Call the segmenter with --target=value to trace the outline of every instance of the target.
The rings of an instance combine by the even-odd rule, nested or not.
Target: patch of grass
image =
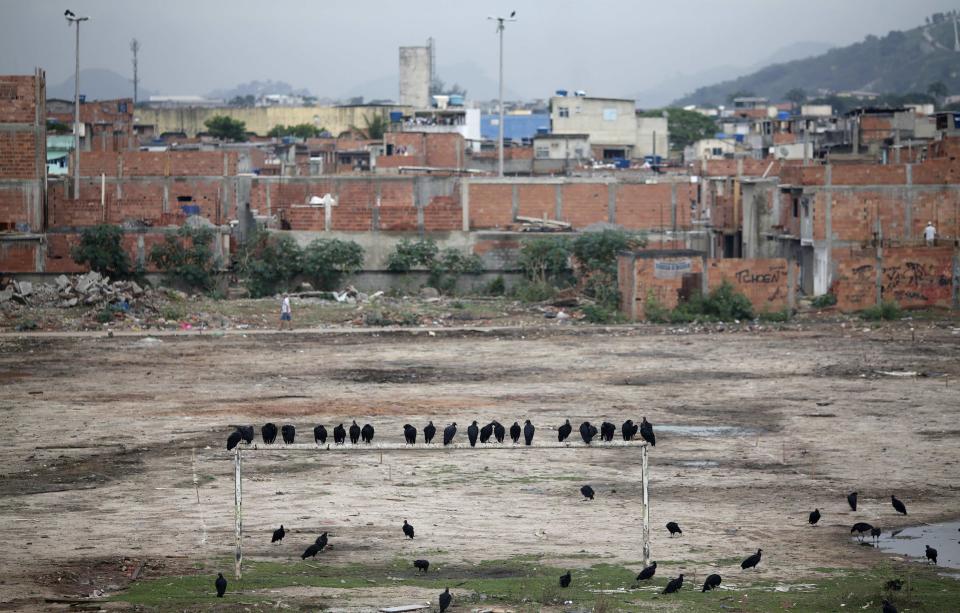
[[[826,293],[812,299],[811,306],[815,308],[826,308],[837,304],[837,298],[835,294],[831,293]]]
[[[882,304],[869,307],[859,312],[859,314],[862,319],[870,321],[889,320],[899,320],[903,315],[903,310],[894,302],[885,300]]]
[[[757,318],[762,322],[779,323],[788,322],[792,316],[789,308],[785,308],[778,311],[763,311],[757,314]]]

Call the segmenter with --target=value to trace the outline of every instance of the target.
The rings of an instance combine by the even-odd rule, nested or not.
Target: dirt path
[[[960,338],[950,328],[891,326],[869,332],[828,323],[797,331],[724,334],[672,334],[662,327],[556,331],[443,330],[442,334],[245,334],[107,338],[102,335],[0,335],[0,413],[8,441],[0,450],[0,538],[11,545],[0,550],[0,601],[112,589],[134,569],[118,570],[124,558],[166,564],[151,576],[231,556],[233,544],[232,458],[222,449],[231,423],[290,422],[307,438],[313,425],[372,421],[379,437],[402,441],[401,425],[457,422],[464,433],[470,421],[533,419],[539,436],[552,437],[563,419],[615,422],[645,416],[661,430],[651,455],[653,559],[670,561],[670,572],[704,573],[763,547],[765,558],[758,579],[810,574],[823,567],[876,565],[879,554],[847,544],[849,525],[860,519],[888,528],[907,524],[888,504],[894,492],[910,506],[910,524],[956,516],[959,503]],[[280,450],[246,456],[245,511],[249,557],[281,561],[293,559],[321,529],[331,532],[330,564],[387,562],[425,552],[439,565],[540,553],[571,567],[601,560],[640,566],[639,454],[586,449],[527,452],[469,452],[358,454],[298,453]],[[292,532],[282,547],[269,545],[269,532],[282,522]],[[418,528],[414,543],[396,538],[405,517]],[[843,496],[859,490],[862,512],[850,514]],[[824,513],[820,528],[806,526],[806,514],[816,506]],[[662,525],[673,519],[684,528],[684,537],[670,538]],[[599,493],[593,502],[583,501],[577,490],[587,482]],[[729,427],[707,437],[688,427]],[[900,377],[877,372],[916,371],[933,376]],[[108,565],[101,576],[76,570],[96,565]]]

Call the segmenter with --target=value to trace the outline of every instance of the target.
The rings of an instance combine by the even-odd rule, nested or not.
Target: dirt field
[[[56,608],[43,598],[118,597],[109,607],[210,608],[190,591],[209,595],[218,569],[233,581],[233,462],[223,446],[232,425],[277,422],[295,424],[306,442],[315,423],[374,423],[378,441],[402,442],[402,424],[458,423],[462,438],[471,420],[534,421],[538,438],[554,440],[562,420],[617,423],[646,416],[658,430],[657,446],[650,450],[652,556],[660,562],[656,586],[682,571],[697,590],[708,572],[720,572],[729,591],[713,600],[712,609],[765,610],[760,590],[746,599],[750,586],[781,587],[777,602],[799,611],[820,581],[835,581],[837,573],[902,572],[907,565],[849,541],[849,525],[864,520],[886,529],[959,517],[960,329],[937,323],[867,325],[850,322],[787,326],[782,330],[687,334],[665,327],[565,328],[328,333],[247,333],[113,336],[100,334],[0,336],[0,413],[7,439],[0,451],[0,538],[0,607],[12,609]],[[485,581],[492,595],[509,575],[568,568],[600,587],[614,588],[641,568],[640,451],[577,449],[363,454],[285,451],[281,449],[244,455],[245,549],[251,576],[227,594],[254,608],[330,606],[354,610],[434,599],[447,577],[462,611],[483,606],[470,580]],[[525,599],[500,592],[495,605],[525,609],[590,610],[597,603],[539,590]],[[614,608],[680,610],[647,588],[615,596]],[[407,565],[416,557],[429,558],[441,583],[416,583]],[[322,531],[329,531],[331,547],[314,561],[301,562],[299,553]],[[742,572],[737,563],[761,546],[765,554],[757,572]],[[897,516],[888,501],[892,492],[907,503],[910,517]],[[270,532],[283,522],[289,534],[280,546],[270,544]],[[844,495],[858,489],[862,508],[850,513]],[[405,518],[417,527],[416,540],[404,540],[400,527]],[[672,519],[684,529],[683,537],[670,538],[663,525]],[[584,501],[577,490],[588,482],[597,492],[596,501]],[[806,516],[816,506],[823,514],[820,527],[807,526]],[[944,579],[937,589],[956,591],[954,579]],[[928,610],[921,595],[911,611]],[[925,376],[890,376],[907,370]]]

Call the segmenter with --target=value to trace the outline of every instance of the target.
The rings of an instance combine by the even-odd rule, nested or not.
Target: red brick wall
[[[738,173],[738,162],[742,161],[742,174],[746,176],[761,176],[765,173],[769,176],[776,176],[780,173],[783,166],[780,161],[769,159],[764,159],[760,160],[752,159],[735,160],[731,159],[724,159],[720,160],[706,160],[701,162],[701,175],[706,176],[736,176]],[[771,169],[767,172],[768,167]]]
[[[36,124],[36,77],[32,75],[24,76],[2,75],[0,79],[0,123],[23,123]]]
[[[39,178],[35,154],[38,144],[33,131],[0,131],[0,178]]]
[[[636,292],[635,317],[641,320],[645,318],[645,309],[648,301],[655,300],[659,305],[669,309],[676,308],[680,302],[680,291],[683,285],[683,277],[689,275],[698,275],[703,273],[703,263],[700,257],[681,256],[681,257],[636,258],[634,269]],[[625,293],[626,287],[621,276],[620,291]]]
[[[40,247],[38,241],[20,241],[0,240],[0,272],[7,273],[25,273],[34,272],[36,268],[36,259],[37,251]]]
[[[600,183],[564,183],[562,187],[563,199],[562,220],[567,222],[577,229],[585,227],[597,222],[609,222],[608,191],[608,185]]]
[[[469,187],[469,205],[470,229],[505,229],[510,227],[514,224],[512,212],[512,185],[506,184],[494,184],[472,183]]]
[[[81,152],[81,172],[83,176],[97,176],[104,174],[108,177],[117,177],[121,160],[124,177],[149,176],[224,176],[224,158],[227,158],[226,175],[231,176],[236,175],[238,153],[234,151],[223,152],[215,151],[168,151],[164,152],[130,151],[117,152],[107,151]]]
[[[707,264],[708,288],[711,292],[726,282],[730,283],[736,291],[745,295],[758,312],[776,312],[788,307],[790,291],[788,269],[789,264],[787,260],[780,258],[770,259],[708,259]],[[794,279],[799,278],[795,274]]]
[[[882,299],[893,301],[906,308],[942,307],[947,308],[952,307],[952,272],[954,252],[952,247],[919,247],[885,247],[882,254],[881,291]],[[877,268],[876,250],[872,249],[834,249],[832,255],[836,271],[831,290],[838,298],[837,309],[846,312],[858,311],[876,304],[876,280]]]

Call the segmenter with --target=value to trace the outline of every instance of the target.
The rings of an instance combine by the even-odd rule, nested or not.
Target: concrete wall
[[[431,56],[429,47],[422,46],[418,47],[399,47],[399,104],[417,108],[425,108],[431,105],[429,92],[431,75]]]
[[[636,147],[638,127],[634,101],[626,100],[580,97],[578,96],[551,97],[551,131],[556,134],[588,134],[592,145],[597,148],[605,145],[631,147]],[[567,117],[561,116],[561,111],[564,107],[569,112]]]
[[[639,158],[655,154],[664,158],[669,157],[669,135],[668,120],[663,118],[637,117],[637,133],[634,157]]]

